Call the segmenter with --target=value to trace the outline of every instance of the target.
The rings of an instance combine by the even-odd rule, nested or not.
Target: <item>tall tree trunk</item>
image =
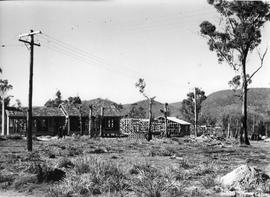
[[[247,86],[246,69],[246,58],[243,58],[242,65],[242,80],[243,84],[242,89],[242,107],[241,122],[240,137],[240,144],[243,144],[250,145],[248,137],[247,126]]]

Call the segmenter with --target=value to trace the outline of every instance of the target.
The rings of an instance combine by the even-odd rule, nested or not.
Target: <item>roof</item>
[[[191,125],[191,123],[185,121],[177,118],[175,117],[167,117],[168,120],[178,123],[182,125]],[[160,118],[164,119],[164,117],[162,116],[160,116],[155,119],[160,119]]]
[[[62,108],[61,110],[61,107],[47,107],[43,106],[39,107],[33,107],[32,110],[32,116],[35,117],[64,117],[66,112],[68,116],[80,116],[80,114],[79,105],[63,104],[61,104]],[[120,110],[113,104],[101,99],[98,99],[91,103],[93,111],[92,110],[93,116],[97,116],[101,114],[101,106],[102,108],[103,106],[104,110],[103,116],[112,117],[119,117],[123,116]],[[11,108],[6,110],[8,116],[11,117],[20,117],[22,118],[27,116],[27,110],[28,108],[24,107],[26,108],[18,109],[11,109]],[[84,102],[81,106],[81,112],[82,116],[89,116],[89,104]]]
[[[55,117],[64,116],[62,112],[59,108],[55,107],[45,107],[41,106],[43,107],[33,107],[32,110],[32,116],[35,117]],[[6,111],[8,116],[11,117],[26,117],[27,115],[27,108],[24,108],[20,109],[7,109]]]
[[[177,118],[175,117],[167,117],[168,120],[178,123],[182,125],[191,125],[191,123],[185,121]]]
[[[65,112],[66,112],[68,116],[80,116],[80,112],[78,106],[73,105],[69,104],[61,104],[59,105],[63,107]],[[63,112],[62,113],[64,116]]]
[[[101,107],[104,107],[103,116],[112,117],[118,117],[122,116],[121,111],[114,105],[106,102],[102,100],[97,100],[97,102],[93,102],[92,107],[92,114],[93,116],[97,116],[101,114]],[[79,116],[80,114],[80,109],[81,111],[81,115],[84,117],[88,117],[89,116],[90,108],[90,104],[86,103],[83,103],[79,109],[80,105],[62,104],[60,105],[63,107],[64,111],[65,114],[66,112],[68,116]]]

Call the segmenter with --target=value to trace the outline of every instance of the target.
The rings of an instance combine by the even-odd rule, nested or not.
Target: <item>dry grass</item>
[[[54,140],[45,142],[39,141],[34,141],[34,152],[28,154],[25,149],[26,145],[26,141],[22,139],[8,139],[0,142],[0,187],[7,189],[13,188],[23,191],[41,191],[49,196],[55,197],[64,196],[90,196],[94,195],[109,196],[149,196],[153,197],[164,196],[217,196],[220,191],[218,184],[215,180],[218,176],[221,176],[238,166],[245,163],[247,158],[253,159],[256,165],[262,169],[270,162],[269,152],[270,145],[256,143],[256,146],[246,147],[240,147],[233,141],[226,142],[224,147],[208,145],[203,143],[197,143],[185,138],[160,139],[156,138],[149,142],[143,139],[119,138],[90,138],[86,136],[80,137],[78,136],[74,138],[68,136],[66,139]],[[65,172],[66,176],[54,181],[50,181],[50,174],[55,168],[59,168]],[[270,189],[269,184],[266,184],[261,187],[264,193],[269,193]],[[41,178],[36,181],[35,176],[42,174]],[[41,174],[39,167],[44,166]],[[257,190],[251,187],[246,190]],[[262,150],[259,146],[263,146]]]

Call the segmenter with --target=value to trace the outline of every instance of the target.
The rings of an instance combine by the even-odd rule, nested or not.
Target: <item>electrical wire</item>
[[[87,56],[88,53],[80,49],[74,47],[72,48],[70,44],[62,44],[65,43],[55,38],[53,39],[59,41],[57,42],[52,41],[54,40],[49,40],[48,37],[53,37],[47,35],[47,45],[49,42],[49,46],[46,46],[51,50],[53,50],[59,53],[61,53],[72,58],[77,60],[91,65],[91,66],[95,66],[93,64],[101,66],[104,69],[108,71],[123,75],[123,76],[127,76],[128,75],[133,78],[137,80],[139,76],[142,76],[142,74],[130,69],[125,67],[119,70],[112,66],[108,66],[105,61],[104,62],[102,58],[97,58],[103,61],[100,61],[96,59],[92,59],[91,56]],[[158,82],[163,82],[172,85],[172,83],[175,87],[179,88],[180,85],[178,83],[177,85],[168,81],[169,80],[157,78],[153,76],[151,76],[151,78],[160,81]]]

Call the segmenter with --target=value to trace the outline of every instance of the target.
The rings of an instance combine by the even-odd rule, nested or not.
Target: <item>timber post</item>
[[[152,140],[152,134],[151,130],[152,122],[152,106],[154,98],[150,98],[149,101],[149,119],[148,134],[147,139],[148,141]]]
[[[89,105],[89,125],[88,132],[89,130],[89,135],[90,137],[92,133],[92,129],[93,125],[92,127],[93,124],[92,119],[93,109],[92,105]]]
[[[82,109],[81,111],[82,106],[80,104],[79,109],[79,115],[80,129],[80,134],[83,135],[83,131],[82,120]]]
[[[100,134],[102,138],[103,136],[103,119],[104,111],[104,107],[101,107],[100,118]]]
[[[170,137],[170,135],[168,131],[168,127],[167,129],[168,125],[168,119],[167,121],[168,112],[168,103],[165,103],[164,107],[164,111],[165,125],[165,131],[166,137]]]
[[[2,96],[2,136],[6,135],[5,134],[5,109],[4,96]]]

